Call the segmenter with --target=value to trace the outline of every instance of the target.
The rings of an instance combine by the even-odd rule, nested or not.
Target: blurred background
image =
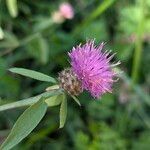
[[[114,90],[113,94],[106,94],[99,100],[94,100],[89,94],[85,92],[78,97],[83,107],[78,107],[69,96],[68,99],[68,113],[66,125],[63,129],[58,129],[59,121],[59,107],[49,108],[45,117],[31,134],[22,142],[13,149],[16,150],[30,150],[34,149],[39,150],[67,150],[71,149],[78,150],[150,150],[150,120],[149,116],[150,112],[150,23],[150,0],[73,0],[67,1],[59,0],[55,1],[51,0],[38,0],[34,1],[26,0],[0,0],[0,105],[36,95],[43,92],[50,84],[11,74],[7,70],[11,67],[21,67],[39,71],[54,77],[57,77],[58,72],[70,66],[67,53],[76,45],[80,43],[84,43],[87,39],[95,39],[97,44],[102,41],[106,42],[105,49],[110,49],[116,53],[114,61],[120,60],[122,63],[119,67],[123,72],[120,76],[120,80],[114,86]],[[24,107],[3,112],[0,112],[0,143],[5,139],[16,120],[25,109]]]

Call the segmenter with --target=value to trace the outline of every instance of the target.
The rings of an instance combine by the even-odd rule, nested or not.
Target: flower
[[[71,6],[72,5],[66,2],[65,2],[61,4],[59,8],[59,11],[64,18],[67,19],[71,19],[75,16],[74,15],[73,7]]]
[[[74,16],[74,12],[73,8],[70,3],[65,2],[65,3],[60,4],[59,9],[53,12],[52,14],[52,18],[53,22],[59,24],[63,23],[66,19],[72,19]]]
[[[116,54],[110,55],[110,50],[109,52],[107,51],[103,52],[102,50],[104,46],[104,43],[99,44],[101,45],[95,46],[94,44],[94,40],[91,40],[86,43],[87,44],[77,46],[75,49],[74,47],[70,53],[68,53],[70,58],[71,58],[71,64],[73,72],[75,73],[78,79],[81,83],[83,89],[88,90],[94,98],[98,98],[102,96],[101,95],[107,92],[112,92],[112,85],[115,80],[113,80],[116,75],[117,74],[113,71],[113,67],[119,64],[120,64],[120,62],[111,65],[110,62],[113,57]]]
[[[58,11],[56,11],[52,13],[52,19],[54,23],[60,24],[64,22],[64,18],[60,12]]]

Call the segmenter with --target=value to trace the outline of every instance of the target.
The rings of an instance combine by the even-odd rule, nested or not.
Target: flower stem
[[[141,37],[138,37],[138,41],[137,39],[135,46],[135,51],[133,61],[132,77],[133,83],[134,83],[138,82],[139,76],[140,65],[141,61],[142,49],[143,45]]]
[[[143,42],[143,38],[142,40],[143,36],[144,22],[144,8],[145,10],[144,5],[144,0],[142,0],[141,3],[142,7],[141,5],[141,19],[137,28],[137,38],[135,44],[135,50],[133,60],[132,76],[132,78],[133,84],[137,83],[139,78],[139,73],[141,61],[142,56]]]

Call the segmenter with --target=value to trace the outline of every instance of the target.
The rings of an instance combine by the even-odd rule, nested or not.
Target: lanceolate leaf
[[[44,100],[44,98],[41,98],[38,102],[34,104],[27,109],[25,111],[18,119],[16,122],[9,135],[0,148],[2,150],[8,150],[12,148],[25,138],[26,136],[30,134],[30,133],[38,124],[41,120],[45,114],[47,109],[47,105]]]
[[[56,80],[53,78],[49,76],[39,72],[27,69],[23,68],[11,68],[8,70],[14,73],[15,73],[28,77],[38,80],[43,81],[49,82],[56,83]]]
[[[75,96],[71,95],[71,96],[76,103],[80,106],[81,106],[81,103],[80,102]]]
[[[66,95],[63,95],[62,104],[61,102],[60,111],[60,123],[59,128],[63,128],[66,121],[67,113],[67,100],[65,96]]]
[[[45,39],[41,36],[39,36],[38,41],[39,44],[38,45],[40,53],[40,59],[43,64],[46,64],[48,62],[49,56],[49,51],[48,42],[45,40],[47,39]]]
[[[46,98],[48,98],[52,96],[61,94],[63,92],[59,89],[57,90],[52,90],[41,94],[36,96],[25,99],[10,103],[2,105],[0,105],[0,112],[3,111],[15,108],[27,106],[31,105],[37,102],[42,96]]]
[[[18,13],[18,11],[17,0],[6,0],[6,2],[9,12],[12,17],[17,17]]]
[[[0,25],[0,40],[4,38],[4,33]]]

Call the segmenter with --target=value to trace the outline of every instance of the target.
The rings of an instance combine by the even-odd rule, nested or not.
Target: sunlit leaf
[[[4,33],[1,27],[0,28],[0,40],[4,38]]]
[[[54,86],[50,86],[46,88],[46,91],[50,91],[55,90],[60,88],[59,85],[52,85]]]
[[[18,13],[18,11],[17,0],[6,0],[6,2],[9,12],[12,17],[17,17]]]

